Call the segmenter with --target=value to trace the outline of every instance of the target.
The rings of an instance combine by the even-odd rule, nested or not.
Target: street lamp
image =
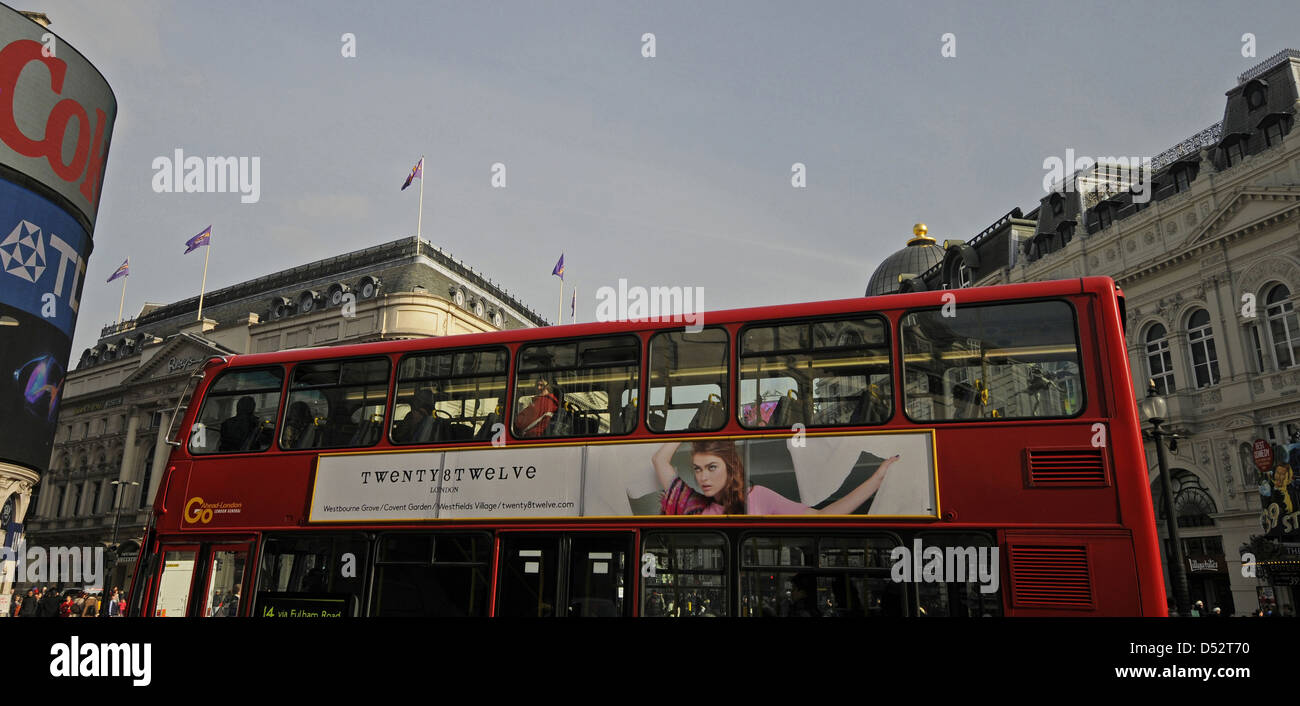
[[[121,486],[139,486],[140,482],[132,481],[113,480],[109,483],[114,486],[116,494],[112,540],[109,548],[110,558],[108,564],[110,576],[113,568],[116,566],[118,551],[117,541],[121,509],[122,491]],[[101,617],[108,617],[107,601],[105,600],[100,603],[105,606],[101,613]],[[105,588],[105,599],[108,598],[108,586],[106,581]]]
[[[1164,397],[1158,394],[1155,382],[1150,380],[1146,398],[1140,402],[1140,410],[1153,427],[1143,435],[1154,440],[1166,508],[1167,531],[1169,536],[1169,552],[1168,563],[1175,596],[1176,609],[1181,616],[1190,615],[1190,593],[1187,579],[1184,555],[1178,528],[1170,476],[1164,443],[1168,438],[1171,450],[1176,450],[1177,434],[1162,430],[1161,426],[1168,418],[1168,405]]]

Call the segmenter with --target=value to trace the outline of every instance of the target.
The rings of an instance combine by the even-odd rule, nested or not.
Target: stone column
[[[1226,382],[1237,379],[1238,371],[1245,371],[1250,369],[1248,362],[1251,351],[1243,350],[1244,337],[1240,334],[1243,328],[1236,323],[1239,300],[1235,300],[1226,271],[1214,275],[1207,299],[1208,308],[1211,315],[1212,328],[1216,334],[1220,329],[1223,333],[1214,337],[1220,367],[1221,379]]]
[[[127,431],[123,449],[123,455],[119,472],[119,481],[129,481],[131,473],[135,460],[135,449],[140,418],[140,414],[138,408],[131,408],[128,413]]]

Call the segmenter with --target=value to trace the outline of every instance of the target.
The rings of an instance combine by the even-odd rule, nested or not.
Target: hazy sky
[[[103,282],[128,255],[127,317],[146,301],[170,302],[196,294],[204,253],[182,254],[184,240],[213,224],[208,290],[415,233],[418,192],[398,189],[420,154],[426,155],[424,235],[553,320],[559,283],[549,273],[563,250],[569,283],[579,285],[578,320],[593,319],[596,289],[625,277],[632,285],[703,286],[708,309],[859,296],[878,261],[904,243],[915,221],[925,221],[937,238],[969,238],[1014,206],[1030,210],[1042,194],[1043,160],[1072,148],[1080,155],[1153,155],[1222,118],[1223,96],[1242,71],[1285,47],[1300,45],[1300,2],[1138,3],[598,2],[191,2],[42,0],[16,6],[48,13],[54,30],[100,69],[116,93],[119,108],[72,359],[116,316],[120,287]],[[187,155],[260,157],[261,201],[245,205],[235,193],[154,193],[152,161],[179,148]],[[807,167],[807,188],[791,187],[791,164]],[[492,188],[491,164],[505,164],[507,188]],[[1257,57],[1242,57],[1242,34],[1255,34]],[[655,58],[642,57],[642,34],[655,33]],[[356,37],[356,58],[342,57],[344,32]],[[940,56],[946,32],[954,34],[956,57]]]

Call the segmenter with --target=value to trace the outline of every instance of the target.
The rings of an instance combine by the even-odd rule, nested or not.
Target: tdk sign
[[[84,280],[86,247],[89,241],[81,227],[63,211],[41,197],[15,185],[0,180],[0,301],[47,321],[71,338]]]

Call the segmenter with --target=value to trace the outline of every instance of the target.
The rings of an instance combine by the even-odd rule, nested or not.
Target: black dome
[[[917,224],[914,228],[914,236],[905,247],[885,258],[872,274],[866,289],[866,296],[871,296],[898,293],[899,289],[899,275],[906,274],[919,275],[942,261],[945,253],[944,248],[938,245],[935,240],[925,235],[927,230],[924,224]]]

